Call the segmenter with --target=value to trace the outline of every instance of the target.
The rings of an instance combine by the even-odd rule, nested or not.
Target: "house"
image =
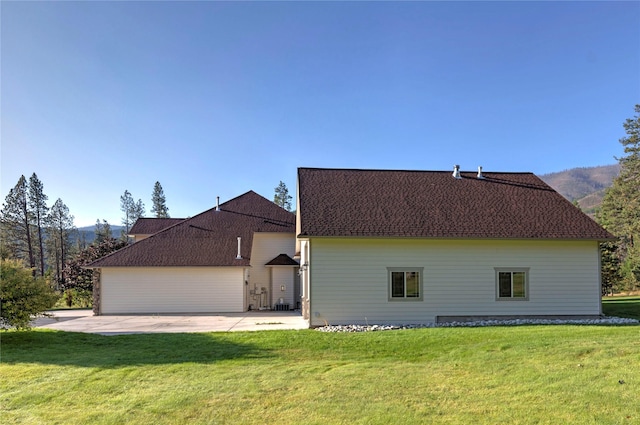
[[[610,234],[532,173],[465,172],[455,167],[454,172],[298,168],[296,235],[300,262],[303,315],[312,327],[328,324],[427,323],[485,318],[540,317],[591,317],[601,315],[599,243],[612,238]]]
[[[99,314],[144,313],[191,313],[242,312],[251,309],[271,309],[277,306],[283,309],[295,307],[299,293],[296,288],[298,263],[292,259],[295,249],[295,215],[285,210],[254,192],[250,191],[189,219],[141,219],[130,231],[137,242],[87,265],[98,270],[94,285],[94,313]]]
[[[487,318],[538,317],[587,318],[601,315],[599,243],[614,237],[532,173],[462,172],[456,167],[455,172],[298,168],[297,217],[252,191],[188,219],[140,219],[130,231],[136,242],[87,266],[99,270],[94,286],[95,314],[140,313],[218,313],[265,309],[285,310],[299,307],[311,327],[327,324],[415,324]]]

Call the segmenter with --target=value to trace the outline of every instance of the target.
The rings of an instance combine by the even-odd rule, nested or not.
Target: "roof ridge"
[[[352,171],[375,172],[397,172],[420,173],[452,173],[452,170],[420,170],[416,169],[412,170],[404,169],[379,169],[357,168],[336,168],[314,167],[298,167],[298,170],[334,171]],[[535,173],[530,171],[521,171],[517,172],[511,171],[488,171],[483,169],[483,174],[489,173],[496,174],[512,174],[516,175],[531,174],[535,175]],[[461,168],[460,173],[477,173],[477,170],[462,170]]]
[[[137,242],[132,243],[122,248],[107,255],[94,260],[90,263],[85,266],[89,266],[95,262],[104,260],[118,253],[126,250],[135,246],[140,246],[139,244],[143,245],[148,244],[151,239],[151,243],[158,234],[163,234],[169,230],[174,228],[185,224],[190,225],[189,222],[205,214],[210,213],[217,211],[217,207],[215,206],[202,212],[190,217],[185,218],[183,221],[178,222],[163,229],[153,234],[148,237]],[[252,191],[251,189],[250,191],[231,199],[236,199],[241,197]]]
[[[244,249],[250,249],[254,232],[278,232],[295,233],[295,215],[252,190],[250,190],[223,203],[219,211],[215,206],[193,216],[177,222],[143,239],[88,264],[88,268],[127,266],[198,266],[202,265],[213,266],[247,266],[250,256],[249,250],[243,254],[243,259],[239,264],[236,258],[237,250],[236,237],[242,237]],[[214,232],[210,237],[200,234],[197,230],[204,230]]]
[[[220,204],[220,206],[222,206],[236,200],[245,196],[251,193],[266,199],[254,191],[252,190],[248,190],[247,192],[243,193],[232,198]],[[214,209],[216,209],[216,207],[211,208]]]

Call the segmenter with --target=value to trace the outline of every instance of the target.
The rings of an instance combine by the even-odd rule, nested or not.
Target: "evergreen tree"
[[[66,264],[64,274],[65,272],[66,281],[63,287],[64,290],[72,289],[88,291],[92,291],[93,287],[93,270],[84,268],[84,266],[95,260],[127,246],[127,242],[109,237],[100,242],[96,241],[84,250],[80,251],[77,255]]]
[[[127,189],[124,193],[120,199],[120,207],[123,214],[122,223],[124,227],[123,231],[125,235],[129,234],[129,230],[135,221],[133,218],[133,211],[135,207],[135,202],[131,194]]]
[[[76,242],[74,247],[76,251],[80,251],[84,249],[88,246],[87,237],[87,232],[83,231],[77,231],[78,235],[76,239]]]
[[[143,217],[146,213],[145,206],[141,199],[138,199],[138,200],[135,205],[132,216],[133,218],[133,224],[139,218]]]
[[[612,187],[607,190],[600,210],[597,214],[597,218],[601,225],[619,238],[617,245],[617,260],[620,264],[621,283],[617,289],[633,290],[640,284],[640,221],[640,105],[635,105],[635,111],[637,115],[625,121],[623,126],[627,135],[619,140],[624,147],[625,156],[618,159],[621,166],[620,174],[614,181]],[[604,257],[602,261],[608,261]]]
[[[65,280],[63,271],[66,262],[71,253],[73,244],[71,238],[72,233],[76,230],[74,224],[74,217],[69,214],[69,209],[59,197],[52,207],[46,221],[47,225],[48,247],[50,262],[53,261],[53,267],[55,271],[55,281],[58,286],[64,286]]]
[[[291,211],[292,204],[291,206],[292,197],[289,193],[287,186],[284,182],[280,181],[279,185],[275,188],[274,203],[275,203],[288,211]]]
[[[41,276],[44,276],[45,272],[45,259],[44,240],[43,236],[44,232],[44,222],[49,209],[46,204],[48,197],[44,194],[43,185],[36,174],[37,173],[33,173],[29,180],[28,203],[29,209],[37,234],[37,243],[39,262],[39,271]]]
[[[94,243],[99,244],[108,239],[112,239],[112,232],[110,224],[106,220],[102,219],[102,224],[98,218],[95,225],[95,236]]]
[[[157,218],[169,218],[168,208],[166,205],[166,199],[161,184],[156,180],[154,187],[152,195],[152,205],[151,213]]]
[[[122,239],[126,240],[128,236],[130,229],[137,220],[139,218],[144,216],[145,212],[145,206],[141,199],[135,202],[131,194],[127,189],[120,198],[121,204],[121,211],[124,213],[122,221],[124,228],[122,232]]]
[[[11,189],[5,200],[1,213],[1,217],[3,233],[3,238],[7,238],[3,248],[10,252],[13,257],[26,261],[30,268],[35,268],[35,258],[32,240],[32,233],[31,225],[32,221],[28,203],[28,184],[26,178],[22,175],[15,187]]]

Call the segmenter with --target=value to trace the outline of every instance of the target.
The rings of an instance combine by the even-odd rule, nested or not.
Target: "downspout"
[[[307,239],[307,256],[306,260],[307,286],[308,308],[309,320],[309,328],[313,327],[313,321],[314,315],[312,307],[311,284],[312,281],[311,276],[311,260],[310,262],[311,254],[311,239]]]

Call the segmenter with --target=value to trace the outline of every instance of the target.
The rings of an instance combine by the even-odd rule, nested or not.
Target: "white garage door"
[[[193,268],[180,267],[128,268],[103,268],[101,278],[101,314],[128,313],[209,313],[242,312],[244,308],[244,284],[242,268],[213,268],[209,267]]]

